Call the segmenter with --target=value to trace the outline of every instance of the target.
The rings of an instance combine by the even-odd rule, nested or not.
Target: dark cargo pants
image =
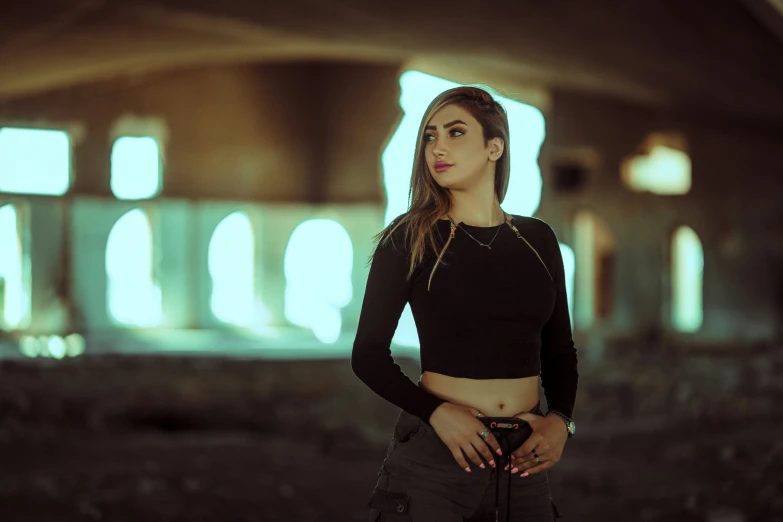
[[[378,480],[368,504],[370,508],[370,521],[453,522],[495,520],[496,510],[496,495],[500,495],[497,504],[499,520],[506,520],[507,490],[510,482],[510,508],[507,520],[518,522],[553,522],[558,512],[551,495],[546,471],[523,477],[503,470],[507,461],[499,455],[495,457],[497,470],[486,464],[484,470],[471,463],[471,473],[467,472],[459,466],[450,451],[431,426],[401,409],[384,461],[378,474]],[[508,453],[521,446],[533,430],[522,420],[523,428],[508,439]],[[531,412],[540,415],[541,411],[538,406]]]

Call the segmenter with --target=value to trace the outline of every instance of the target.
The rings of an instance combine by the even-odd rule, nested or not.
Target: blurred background
[[[424,109],[437,93],[463,83],[493,88],[509,114],[514,164],[504,211],[539,217],[552,225],[561,241],[581,377],[575,413],[578,434],[567,443],[562,461],[549,472],[553,496],[565,521],[783,521],[783,204],[783,0],[422,2],[193,0],[29,0],[4,2],[0,11],[0,519],[6,521],[366,521],[369,498],[399,410],[373,394],[352,373],[349,360],[367,277],[372,235],[406,209],[416,131]],[[391,344],[396,359],[411,378],[418,380],[418,337],[407,307]]]

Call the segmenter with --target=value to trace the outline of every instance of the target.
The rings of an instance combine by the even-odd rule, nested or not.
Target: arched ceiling
[[[782,0],[642,1],[616,0],[497,0],[485,3],[461,0],[370,2],[366,0],[113,0],[14,0],[0,9],[0,97],[13,97],[134,73],[205,64],[272,60],[327,59],[402,62],[413,57],[469,65],[475,70],[552,88],[599,93],[658,106],[774,123],[783,123],[783,47],[781,14],[772,7]]]

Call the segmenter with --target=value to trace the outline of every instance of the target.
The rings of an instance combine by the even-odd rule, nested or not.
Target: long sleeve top
[[[351,364],[355,375],[379,396],[428,423],[432,413],[444,400],[428,392],[407,377],[391,356],[391,341],[406,303],[410,303],[420,342],[421,369],[455,377],[478,379],[504,379],[540,376],[549,409],[572,417],[578,381],[577,354],[573,340],[566,292],[564,266],[556,234],[548,224],[537,218],[511,215],[513,226],[479,227],[460,223],[434,274],[430,277],[437,255],[427,254],[410,279],[406,280],[410,259],[402,225],[395,230],[389,242],[378,246],[373,256],[353,347]],[[450,233],[450,220],[439,220],[435,226],[439,253]],[[478,242],[491,243],[491,248],[482,247]]]

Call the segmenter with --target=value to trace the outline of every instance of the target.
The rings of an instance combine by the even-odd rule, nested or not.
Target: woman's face
[[[491,153],[492,140],[485,148],[482,129],[479,123],[468,111],[457,105],[447,105],[435,113],[426,125],[423,138],[425,156],[429,171],[438,184],[447,188],[466,188],[478,182],[485,174],[494,172],[496,159],[501,154]],[[438,163],[450,164],[451,166],[443,170]]]

